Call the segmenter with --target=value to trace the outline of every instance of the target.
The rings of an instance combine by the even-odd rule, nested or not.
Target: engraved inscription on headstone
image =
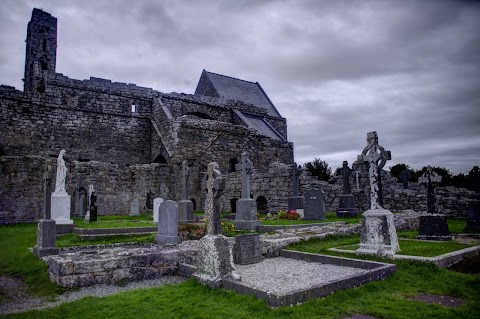
[[[260,239],[258,234],[247,234],[235,236],[235,264],[250,264],[260,262],[263,258],[261,252],[261,248]]]
[[[304,219],[313,220],[318,220],[325,219],[325,212],[323,195],[323,191],[320,189],[307,189],[304,195],[305,199],[304,206]]]

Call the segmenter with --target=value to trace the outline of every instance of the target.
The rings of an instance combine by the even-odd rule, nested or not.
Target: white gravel
[[[54,307],[67,302],[75,301],[87,296],[91,296],[102,297],[112,295],[120,292],[137,289],[158,287],[170,283],[180,283],[186,280],[184,277],[174,276],[167,276],[158,279],[130,282],[125,286],[109,285],[98,285],[82,288],[77,291],[70,291],[56,297],[54,301],[50,301],[44,298],[33,298],[22,291],[22,286],[18,292],[18,283],[13,282],[4,277],[3,278],[2,286],[12,293],[14,288],[17,292],[12,295],[13,299],[4,304],[0,304],[0,314],[4,314],[17,313],[35,309],[42,309]]]
[[[296,290],[307,289],[313,286],[323,284],[354,275],[364,274],[366,270],[356,268],[311,262],[289,258],[278,257],[276,258],[268,258],[259,263],[247,265],[236,265],[236,271],[242,278],[242,282],[253,288],[269,293],[280,295],[285,295],[291,293]]]

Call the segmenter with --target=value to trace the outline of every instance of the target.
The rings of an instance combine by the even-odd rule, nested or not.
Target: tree
[[[332,172],[332,171],[327,162],[323,161],[316,157],[313,161],[306,163],[303,165],[304,169],[308,170],[314,176],[318,176],[316,177],[320,180],[327,181],[331,178]]]
[[[404,163],[400,163],[393,166],[389,167],[391,176],[395,177],[399,181],[401,181],[400,176],[401,172],[405,170],[406,170],[410,173],[410,177],[409,181],[414,181],[415,177],[415,171],[409,167],[409,165]]]

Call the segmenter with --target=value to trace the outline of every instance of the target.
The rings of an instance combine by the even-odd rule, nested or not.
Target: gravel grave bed
[[[236,271],[242,278],[242,283],[259,290],[278,295],[286,295],[298,290],[308,289],[314,286],[324,284],[333,281],[352,276],[366,273],[366,270],[357,268],[318,263],[282,257],[266,259],[259,263],[246,265],[236,265]]]

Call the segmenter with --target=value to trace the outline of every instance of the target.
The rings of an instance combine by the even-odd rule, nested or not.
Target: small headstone
[[[156,223],[158,223],[159,217],[159,211],[161,203],[165,200],[164,199],[159,197],[160,198],[155,198],[153,201],[153,221]]]
[[[129,216],[136,216],[140,215],[139,210],[139,203],[138,199],[135,199],[131,201],[131,208]]]
[[[400,174],[400,180],[402,181],[404,189],[409,189],[409,187],[408,183],[411,176],[410,172],[407,170],[403,170]]]
[[[261,246],[259,234],[245,234],[235,236],[235,263],[243,265],[256,263],[262,261],[263,259],[261,251]]]
[[[181,242],[181,238],[178,234],[178,207],[176,202],[169,200],[165,200],[167,201],[162,202],[160,206],[158,225],[158,234],[155,235],[155,242],[160,245],[169,244],[176,244]]]
[[[96,202],[97,198],[95,190],[94,191],[92,186],[92,192],[90,193],[90,197],[89,216],[89,221],[92,222],[97,222],[98,218],[97,206]]]
[[[79,199],[79,216],[82,217],[85,215],[86,209],[86,199],[85,195],[82,194]]]
[[[324,194],[322,190],[314,188],[315,189],[306,189],[304,196],[305,200],[304,207],[304,219],[309,220],[321,220],[326,218],[325,214],[324,199]]]

